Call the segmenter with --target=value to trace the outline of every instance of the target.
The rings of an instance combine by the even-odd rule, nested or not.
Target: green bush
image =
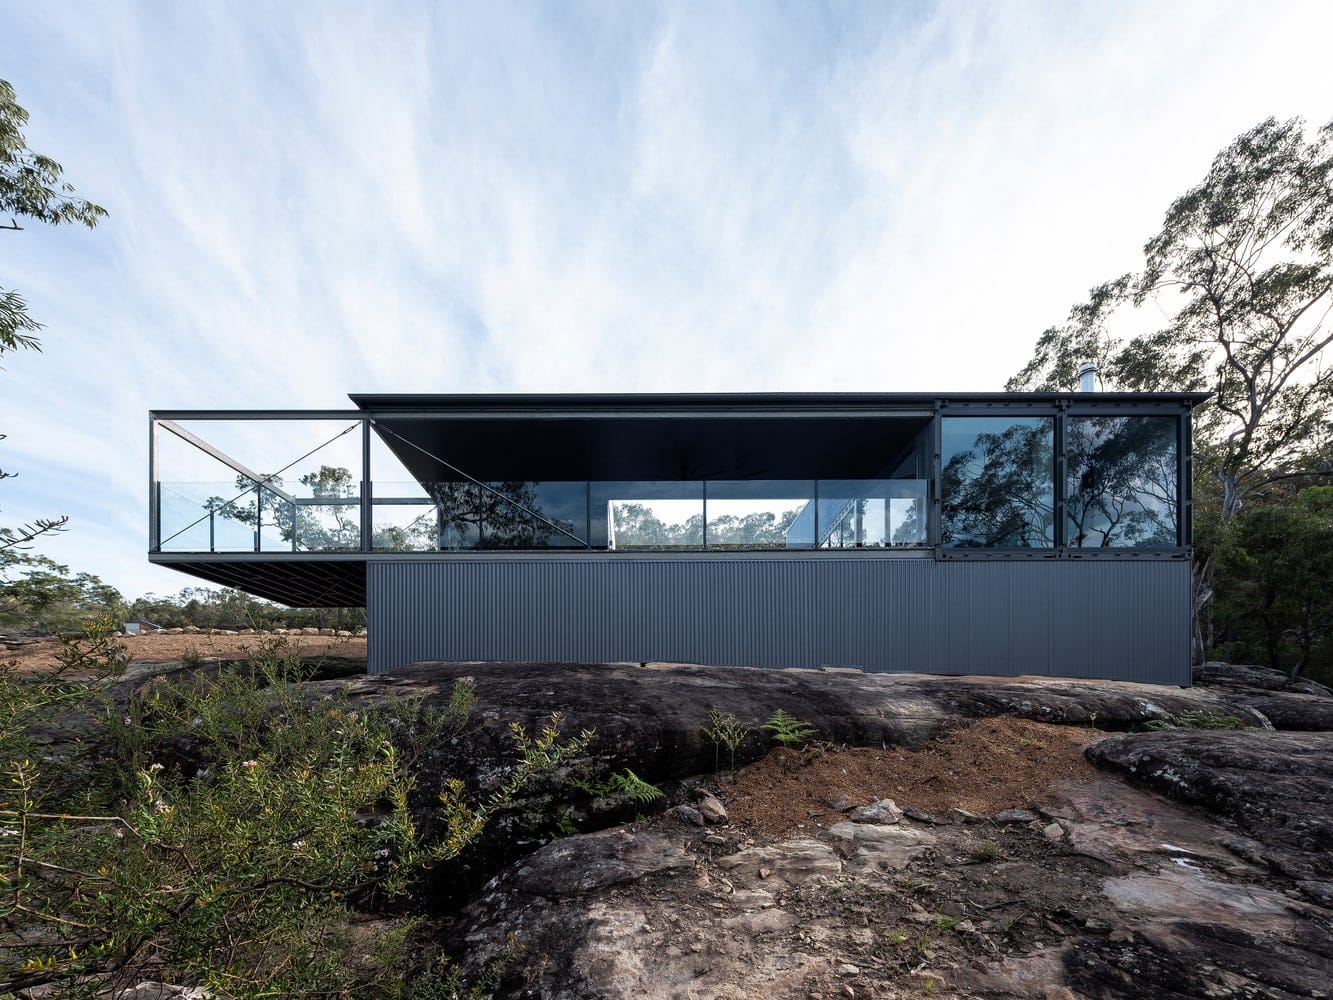
[[[535,735],[513,725],[515,764],[496,792],[477,804],[468,800],[461,779],[448,780],[438,802],[439,834],[423,838],[409,808],[415,760],[428,750],[446,745],[466,727],[474,698],[471,684],[459,682],[443,708],[404,699],[381,707],[359,706],[340,693],[315,696],[303,685],[300,661],[274,643],[244,668],[157,678],[127,698],[115,698],[100,681],[65,681],[68,673],[36,678],[0,673],[0,967],[0,993],[43,983],[57,984],[65,996],[100,995],[108,983],[150,978],[205,985],[225,996],[266,996],[355,991],[358,996],[399,995],[411,967],[360,962],[354,918],[358,912],[404,900],[424,872],[457,856],[532,778],[586,748],[590,734],[561,741],[556,718]],[[75,711],[87,718],[84,738],[38,751],[34,734]],[[112,670],[114,654],[93,636],[79,665],[86,670],[99,655]],[[442,972],[418,969],[419,982],[447,982]]]

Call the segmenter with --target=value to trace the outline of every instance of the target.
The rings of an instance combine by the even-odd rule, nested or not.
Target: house
[[[1012,394],[352,395],[355,409],[326,411],[178,411],[150,413],[150,561],[291,606],[367,606],[371,673],[421,660],[672,661],[786,667],[849,666],[871,671],[1057,675],[1190,684],[1190,414],[1204,394]]]

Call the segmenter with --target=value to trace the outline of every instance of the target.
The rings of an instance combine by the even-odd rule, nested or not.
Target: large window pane
[[[624,481],[620,482],[594,482],[590,484],[591,496],[590,512],[594,544],[613,549],[672,549],[701,547],[703,543],[703,491],[701,482]]]
[[[942,419],[942,507],[941,544],[948,547],[1015,548],[1051,547],[1054,542],[1054,429],[1053,418],[949,417]]]
[[[874,548],[921,545],[926,541],[925,519],[927,486],[926,480],[895,479],[891,480],[821,480],[818,485],[819,548]]]
[[[1177,495],[1178,491],[1177,420],[1171,417],[1069,417],[1066,424],[1068,544],[1073,547],[1160,548],[1177,546]]]
[[[587,525],[587,484],[583,482],[494,482],[487,484],[491,489],[482,491],[483,511],[482,531],[484,548],[581,548],[585,546]]]
[[[711,548],[763,549],[810,548],[813,543],[813,518],[801,516],[812,504],[814,496],[814,481],[782,481],[748,480],[744,481],[711,481],[707,483],[707,519],[706,546]]]

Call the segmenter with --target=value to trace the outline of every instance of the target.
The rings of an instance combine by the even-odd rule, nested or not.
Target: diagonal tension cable
[[[492,494],[505,503],[515,507],[553,529],[573,539],[584,547],[589,547],[589,543],[561,525],[552,521],[539,512],[528,507],[482,481],[475,478],[451,463],[414,442],[372,419],[371,422],[380,432],[389,434],[473,484]]]
[[[355,429],[361,424],[357,421],[327,440],[276,471],[267,475],[261,480],[256,481],[254,487],[248,487],[229,500],[224,502],[224,507],[234,503],[242,497],[259,487],[267,485],[277,478],[284,472],[318,452]],[[194,521],[186,525],[165,539],[158,540],[159,551],[163,544],[169,542],[191,528],[206,521],[215,511],[210,510]],[[159,525],[161,515],[159,507]]]

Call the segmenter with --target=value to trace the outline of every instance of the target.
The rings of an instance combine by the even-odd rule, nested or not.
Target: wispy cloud
[[[46,547],[53,556],[99,573],[128,591],[175,589],[188,580],[145,566],[145,418],[148,408],[343,406],[346,391],[992,389],[1023,362],[1035,337],[1090,285],[1130,267],[1170,199],[1199,177],[1217,148],[1266,114],[1327,119],[1326,44],[1333,11],[1326,3],[713,5],[145,4],[5,4],[9,77],[32,114],[30,142],[60,158],[80,190],[112,211],[96,233],[32,229],[0,239],[3,284],[23,289],[47,326],[45,355],[12,358],[0,379],[1,465],[25,474],[0,486],[6,523],[60,511],[74,514],[75,530]]]

